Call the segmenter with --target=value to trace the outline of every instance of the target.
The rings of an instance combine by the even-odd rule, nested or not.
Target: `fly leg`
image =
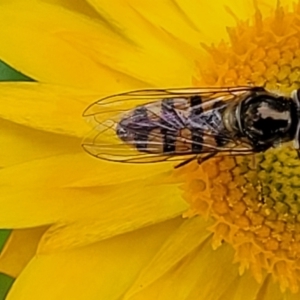
[[[194,156],[180,163],[174,167],[176,169],[181,167],[187,164],[196,159],[197,159],[197,156]]]
[[[196,159],[197,159],[197,161],[199,165],[206,161],[207,160],[211,158],[218,153],[216,152],[212,152],[204,156],[199,156],[197,155],[190,158],[186,160],[175,166],[175,169],[179,168],[191,162]]]
[[[200,165],[207,160],[211,158],[217,154],[217,152],[212,152],[210,153],[203,157],[204,156],[199,156],[197,159],[198,164]]]

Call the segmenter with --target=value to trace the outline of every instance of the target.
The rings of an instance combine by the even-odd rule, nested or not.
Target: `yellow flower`
[[[174,163],[139,165],[116,164],[94,159],[83,152],[80,146],[82,138],[89,130],[81,115],[86,106],[106,95],[146,87],[177,87],[199,85],[238,85],[250,83],[287,93],[299,86],[300,55],[299,48],[300,5],[291,5],[287,0],[278,5],[275,1],[233,3],[233,1],[202,3],[198,0],[161,1],[154,6],[150,1],[116,1],[112,3],[102,0],[79,1],[50,0],[46,2],[29,0],[0,3],[1,23],[7,25],[0,33],[0,58],[37,81],[28,83],[1,83],[0,124],[1,124],[0,227],[15,229],[1,256],[0,270],[17,277],[7,299],[192,299],[299,299],[299,202],[298,181],[299,163],[294,152],[287,148],[271,150],[251,158],[222,157],[199,166],[193,163],[174,171]]]

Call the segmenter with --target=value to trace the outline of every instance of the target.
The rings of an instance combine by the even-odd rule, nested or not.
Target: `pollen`
[[[185,172],[184,197],[190,205],[190,211],[186,213],[187,217],[198,215],[212,218],[216,222],[209,229],[212,233],[212,246],[215,250],[225,242],[231,244],[235,251],[235,262],[239,264],[240,275],[249,270],[259,283],[265,274],[272,274],[275,281],[279,282],[282,292],[288,289],[295,293],[299,291],[300,277],[300,161],[295,150],[288,145],[283,145],[262,153],[245,156],[218,156],[197,167],[191,164],[183,167],[179,172]],[[231,86],[248,85],[263,86],[267,89],[288,93],[300,87],[300,2],[289,11],[278,4],[271,15],[264,17],[257,6],[253,19],[247,22],[237,21],[235,28],[228,28],[229,43],[223,41],[216,45],[202,45],[207,54],[206,64],[196,62],[197,76],[194,80],[195,86]]]

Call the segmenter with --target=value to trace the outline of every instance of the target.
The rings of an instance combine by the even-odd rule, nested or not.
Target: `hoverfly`
[[[262,87],[240,87],[165,89],[153,89],[136,91],[110,96],[94,103],[86,109],[83,115],[95,124],[93,133],[85,139],[82,146],[89,153],[95,157],[111,161],[139,163],[175,160],[181,161],[176,167],[182,166],[196,159],[199,164],[216,155],[245,155],[264,151],[283,142],[294,141],[294,147],[299,153],[299,140],[300,124],[299,120],[300,102],[300,90],[295,91],[288,97],[267,91]]]

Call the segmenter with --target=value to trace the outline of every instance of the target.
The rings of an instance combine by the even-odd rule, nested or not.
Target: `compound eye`
[[[290,110],[285,100],[282,98],[261,97],[260,99],[254,99],[248,102],[244,110],[242,117],[243,122],[245,131],[249,138],[253,141],[264,143],[276,142],[276,140],[280,139],[289,129],[291,121]]]

